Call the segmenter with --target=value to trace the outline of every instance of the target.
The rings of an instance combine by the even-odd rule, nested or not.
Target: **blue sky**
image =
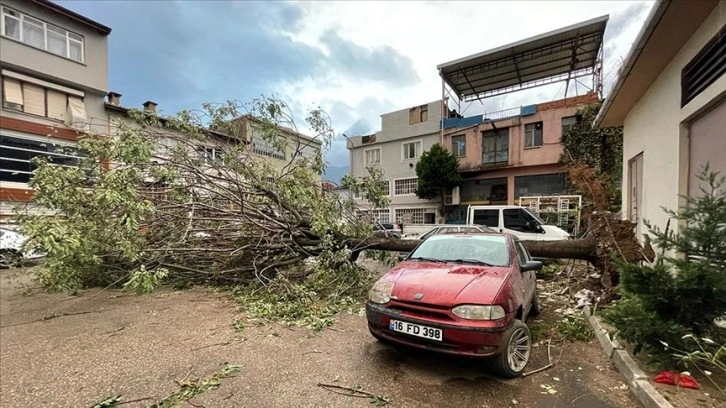
[[[164,114],[171,114],[183,109],[199,108],[204,102],[248,101],[262,94],[280,96],[290,104],[298,124],[302,126],[306,110],[319,105],[329,113],[335,130],[348,136],[370,133],[380,129],[380,114],[436,100],[441,97],[441,85],[436,68],[438,64],[602,15],[610,14],[605,44],[606,89],[616,78],[619,61],[624,58],[651,6],[651,2],[606,1],[602,2],[558,2],[522,1],[500,2],[363,2],[203,1],[75,1],[57,3],[113,28],[109,41],[109,89],[123,94],[122,105],[139,106],[146,100],[155,100]],[[554,98],[562,89],[555,86],[493,99],[471,110],[495,110]],[[345,166],[349,160],[344,140],[340,135],[326,156],[331,166]]]

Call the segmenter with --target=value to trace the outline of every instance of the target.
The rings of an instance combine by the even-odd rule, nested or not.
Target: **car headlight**
[[[506,314],[502,306],[496,305],[461,305],[452,309],[452,313],[460,318],[472,320],[497,320],[505,317]]]
[[[369,300],[374,303],[383,304],[389,302],[391,298],[390,297],[394,284],[393,282],[387,281],[378,281],[372,288],[369,292]]]

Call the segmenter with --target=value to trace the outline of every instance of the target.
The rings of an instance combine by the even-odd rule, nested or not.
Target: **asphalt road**
[[[244,321],[245,329],[236,333],[231,322],[240,316],[230,298],[200,289],[177,292],[165,290],[151,295],[135,296],[116,291],[86,291],[75,297],[62,294],[48,294],[33,286],[27,275],[17,276],[17,271],[0,271],[0,407],[88,407],[107,396],[121,394],[126,400],[145,399],[121,407],[146,407],[179,389],[178,380],[210,375],[228,361],[241,367],[237,377],[223,379],[220,388],[207,391],[191,400],[198,407],[372,407],[370,399],[338,394],[317,385],[323,383],[352,388],[356,387],[389,400],[389,407],[637,407],[615,369],[606,360],[598,344],[577,342],[551,347],[555,359],[563,346],[562,358],[555,367],[529,377],[503,381],[493,378],[479,363],[422,352],[395,349],[380,344],[368,334],[364,316],[344,314],[332,328],[316,333],[300,328],[289,329],[273,324],[256,325]],[[546,345],[540,343],[527,370],[538,368],[546,364]]]

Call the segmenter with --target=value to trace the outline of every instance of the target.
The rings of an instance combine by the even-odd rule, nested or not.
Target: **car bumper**
[[[512,325],[494,328],[483,328],[455,325],[408,317],[384,306],[366,302],[366,313],[369,329],[374,336],[402,345],[449,354],[470,357],[489,357],[500,353],[505,345],[506,333]],[[443,340],[439,341],[422,338],[390,330],[389,325],[391,319],[441,329],[443,334]]]

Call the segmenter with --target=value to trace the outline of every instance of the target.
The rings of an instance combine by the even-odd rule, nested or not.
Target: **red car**
[[[366,309],[369,330],[374,337],[383,342],[404,345],[467,357],[485,358],[491,370],[502,377],[512,378],[521,374],[529,359],[531,344],[530,331],[524,322],[529,315],[536,315],[539,311],[537,297],[535,272],[543,267],[541,262],[533,261],[527,250],[517,238],[509,234],[491,233],[456,233],[430,236],[419,244],[406,258],[377,281],[370,291]]]

